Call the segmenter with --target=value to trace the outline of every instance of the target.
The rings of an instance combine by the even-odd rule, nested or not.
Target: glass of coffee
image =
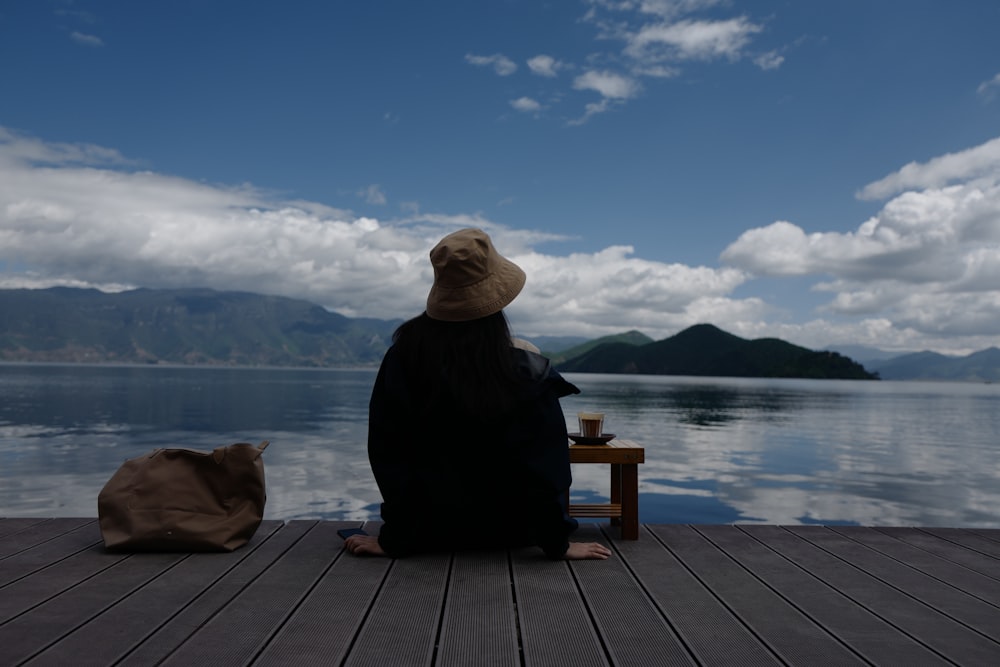
[[[604,413],[592,412],[578,412],[579,431],[581,436],[591,438],[596,438],[601,436],[603,432]]]

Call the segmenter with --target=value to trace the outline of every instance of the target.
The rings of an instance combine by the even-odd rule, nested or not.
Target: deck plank
[[[948,584],[923,573],[906,563],[893,559],[853,540],[846,540],[831,528],[815,526],[796,526],[788,528],[791,532],[804,538],[894,587],[919,599],[931,607],[988,637],[1000,631],[997,608]],[[985,652],[1000,664],[1000,644],[994,644],[992,650]]]
[[[914,591],[916,597],[901,591],[869,573],[857,563],[843,559],[796,535],[797,526],[742,526],[743,530],[824,581],[832,587],[946,658],[958,664],[973,665],[991,664],[996,658],[996,645],[978,633],[936,610],[921,600],[919,591]],[[829,531],[836,538],[830,542],[844,539]]]
[[[386,665],[431,665],[433,660],[440,627],[441,611],[445,599],[452,560],[449,555],[429,554],[392,561],[387,577],[344,665],[382,667]]]
[[[341,540],[336,534],[337,524],[324,522],[308,522],[307,531],[275,562],[247,585],[226,607],[226,613],[210,619],[161,664],[186,666],[200,664],[223,665],[248,665],[266,645],[299,603],[317,583],[341,549]]]
[[[865,659],[875,664],[903,663],[925,665],[949,664],[945,660],[877,616],[839,593],[829,585],[792,562],[779,553],[752,538],[748,533],[728,526],[698,526],[697,530],[766,585],[792,604]]]
[[[128,556],[66,591],[21,614],[0,626],[0,664],[17,664],[48,647],[86,622],[100,614],[110,606],[186,558],[188,554],[144,554],[139,557]]]
[[[572,665],[576,667],[603,667],[609,663],[567,562],[546,560],[536,548],[512,551],[512,575],[517,607],[525,667],[543,667],[559,665]]]
[[[927,549],[908,543],[907,538],[916,538],[921,533],[915,529],[904,528],[882,532],[868,528],[836,526],[831,529],[910,567],[990,604],[1000,607],[1000,581],[950,559],[982,562],[985,558],[979,558],[961,547],[937,540],[937,546],[929,545]],[[1000,575],[1000,566],[995,572]]]
[[[3,587],[3,594],[0,598],[0,623],[5,622],[62,593],[126,558],[128,554],[116,554],[107,552],[101,547],[93,546],[55,562],[50,566],[37,569]]]
[[[39,563],[47,564],[59,557],[55,549],[68,543],[78,546],[60,552],[64,556],[86,548],[95,543],[100,537],[92,538],[93,532],[78,532],[82,527],[90,525],[97,526],[95,519],[52,519],[38,523],[4,537],[0,542],[0,560],[5,560],[29,550],[35,550],[32,555],[36,557]],[[8,572],[11,562],[3,562],[4,574]],[[80,543],[79,535],[86,535],[89,541]],[[11,580],[0,578],[0,586]],[[55,545],[49,544],[56,541]]]
[[[616,542],[615,547],[651,598],[687,646],[702,664],[737,667],[781,664],[777,657],[735,616],[657,539],[651,528],[646,527],[638,540]]]
[[[55,667],[70,664],[80,664],[80,656],[86,656],[86,663],[97,665],[114,664],[138,646],[152,633],[204,591],[215,581],[234,568],[280,528],[282,522],[268,521],[262,524],[254,537],[246,547],[231,553],[194,553],[109,608],[103,613],[83,624],[32,660],[32,665],[51,665]],[[86,553],[91,558],[98,556],[92,550]],[[101,642],[94,642],[94,637],[101,637]]]
[[[0,540],[14,533],[22,531],[46,520],[42,518],[0,518]]]
[[[128,654],[119,664],[141,667],[159,663],[185,642],[191,640],[196,630],[214,618],[227,619],[235,600],[247,586],[265,573],[269,567],[280,559],[313,525],[309,522],[290,522],[270,536],[251,552],[245,555],[236,566],[214,581],[207,582],[204,590],[170,617],[168,621],[149,633],[139,646]],[[148,604],[157,604],[156,598],[148,595],[143,597]]]
[[[763,584],[705,538],[692,527],[676,525],[652,526],[653,531],[684,564],[763,641],[784,660],[792,664],[811,665],[841,665],[862,664],[860,658],[849,650],[826,630]]]
[[[968,530],[1000,544],[1000,529],[975,528],[973,529],[966,529]]]
[[[253,664],[263,666],[330,664],[341,664],[346,657],[385,579],[392,562],[388,559],[345,557],[345,552],[334,552],[329,555],[333,563],[318,583]],[[338,524],[334,527],[346,526],[355,524]]]
[[[874,529],[880,532],[893,537],[899,540],[991,578],[995,581],[1000,581],[1000,558],[992,557],[966,545],[957,543],[932,534],[925,530],[916,528],[898,528],[886,527]]]
[[[266,521],[248,546],[229,554],[113,554],[103,549],[97,523],[87,519],[0,520],[0,609],[0,665],[96,665],[204,664],[269,666],[286,664],[595,666],[699,664],[703,665],[944,664],[971,665],[1000,664],[1000,540],[1000,532],[992,529],[645,525],[638,541],[617,540],[618,531],[607,524],[585,523],[574,539],[603,541],[614,550],[609,561],[548,561],[537,549],[428,555],[396,560],[350,556],[335,529],[358,522]],[[374,521],[365,527],[374,535],[379,527]]]
[[[49,526],[37,529],[33,527],[10,536],[17,546],[10,547],[11,553],[0,561],[0,586],[5,586],[17,580],[49,567],[62,560],[82,551],[99,548],[101,541],[96,529],[96,522],[81,523]]]
[[[441,627],[441,637],[436,664],[442,667],[514,667],[520,664],[514,602],[512,592],[508,554],[504,551],[458,553],[454,558]]]
[[[611,660],[614,664],[659,667],[670,665],[691,665],[695,662],[679,638],[628,569],[624,560],[618,556],[604,561],[570,561],[570,567]],[[582,525],[574,540],[608,542],[595,524]]]
[[[925,532],[939,538],[950,541],[995,559],[1000,559],[1000,542],[992,538],[989,533],[977,530],[965,530],[957,528],[920,528]]]

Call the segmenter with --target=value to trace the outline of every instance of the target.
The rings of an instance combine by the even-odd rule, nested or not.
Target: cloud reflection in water
[[[1000,388],[991,385],[610,376],[577,374],[569,376],[584,392],[562,400],[568,423],[575,430],[575,412],[592,408],[607,412],[606,430],[646,445],[646,463],[640,467],[640,519],[650,523],[856,523],[866,525],[950,525],[1000,527],[1000,473],[995,465],[1000,432]],[[316,518],[363,520],[377,518],[380,499],[366,457],[367,403],[375,370],[225,369],[142,367],[7,365],[0,365],[0,516],[95,516],[97,492],[123,460],[166,445],[208,449],[238,441],[272,441],[264,456],[268,488],[267,518]],[[578,502],[600,502],[609,492],[605,466],[575,465],[572,498]]]

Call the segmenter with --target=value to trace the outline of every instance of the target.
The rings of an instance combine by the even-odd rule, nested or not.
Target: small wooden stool
[[[616,438],[603,445],[584,445],[574,444],[569,447],[570,463],[591,464],[611,464],[611,504],[569,504],[569,514],[573,517],[610,517],[612,525],[621,525],[621,538],[625,540],[637,540],[639,532],[638,509],[638,464],[644,463],[644,448],[635,442]]]

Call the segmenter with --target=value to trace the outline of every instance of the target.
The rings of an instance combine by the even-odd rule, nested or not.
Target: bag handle
[[[213,450],[212,455],[216,464],[220,464],[225,457],[229,446],[223,446]],[[263,440],[257,447],[258,451],[261,452],[269,445],[269,441]]]
[[[216,464],[220,464],[225,457],[228,446],[222,446],[212,450],[211,455]],[[148,458],[152,458],[162,453],[166,448],[157,448],[148,454]],[[263,452],[267,447],[270,444],[268,440],[263,440],[257,447],[258,451]]]

